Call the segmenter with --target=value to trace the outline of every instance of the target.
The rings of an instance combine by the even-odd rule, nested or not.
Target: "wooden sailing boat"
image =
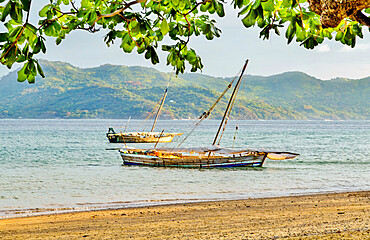
[[[171,142],[175,136],[179,136],[184,133],[165,133],[164,130],[161,132],[154,132],[155,127],[165,100],[168,90],[168,85],[161,100],[161,103],[158,109],[150,132],[124,132],[116,133],[112,127],[109,127],[108,131],[106,135],[110,143],[146,143]]]
[[[248,63],[248,60],[247,60],[230,98],[222,120],[212,145],[211,147],[165,148],[154,148],[146,149],[130,148],[126,147],[119,150],[121,156],[125,165],[138,165],[164,167],[181,167],[204,168],[227,167],[261,167],[267,158],[274,160],[292,159],[299,155],[299,154],[288,152],[279,152],[259,150],[243,149],[235,149],[225,148],[215,145],[220,138],[221,129],[225,126],[225,121],[232,107],[245,70]],[[206,118],[217,103],[227,90],[226,89],[221,96],[211,108],[210,111],[204,113],[200,118]],[[232,83],[227,87],[230,88]]]

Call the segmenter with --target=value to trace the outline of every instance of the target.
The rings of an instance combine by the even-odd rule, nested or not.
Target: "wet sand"
[[[82,212],[7,219],[0,220],[0,239],[260,239],[275,238],[298,239],[370,239],[370,191],[359,192],[341,193],[286,197],[255,199],[194,203],[124,209]]]

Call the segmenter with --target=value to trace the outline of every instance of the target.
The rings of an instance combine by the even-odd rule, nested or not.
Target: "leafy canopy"
[[[120,43],[120,48],[126,53],[130,53],[134,50],[141,54],[153,64],[157,64],[159,60],[157,52],[161,50],[167,53],[167,64],[173,67],[177,74],[184,72],[186,63],[190,65],[192,73],[202,69],[203,65],[195,50],[187,46],[191,37],[203,35],[208,41],[220,36],[221,31],[216,25],[215,16],[222,18],[225,14],[224,6],[229,3],[223,0],[130,0],[126,1],[118,0],[82,0],[77,3],[71,0],[52,0],[38,11],[39,19],[37,23],[30,23],[29,18],[31,11],[32,0],[0,0],[0,19],[6,31],[0,33],[0,52],[1,63],[10,69],[15,62],[24,64],[18,73],[18,81],[34,82],[37,75],[45,76],[36,56],[46,52],[45,42],[47,37],[54,38],[58,46],[72,30],[84,30],[92,33],[102,30],[107,31],[104,40],[108,46],[116,42]],[[288,44],[295,40],[308,49],[312,49],[323,42],[325,38],[335,40],[354,48],[358,37],[363,38],[362,29],[368,26],[363,25],[349,17],[344,18],[337,27],[324,28],[320,20],[320,16],[312,11],[307,0],[235,0],[230,3],[236,9],[240,10],[238,15],[246,28],[255,27],[261,28],[260,37],[268,40],[272,32],[278,35],[284,30]],[[170,45],[161,43],[167,37],[174,43]],[[365,12],[370,14],[370,9],[366,8]]]

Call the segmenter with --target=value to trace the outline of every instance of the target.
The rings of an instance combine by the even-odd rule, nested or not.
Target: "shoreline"
[[[92,239],[107,239],[111,238],[120,239],[132,238],[137,239],[161,239],[165,238],[186,239],[232,239],[287,238],[327,239],[331,237],[343,239],[364,239],[370,235],[370,191],[358,191],[354,192],[326,193],[292,196],[259,198],[236,200],[207,201],[149,206],[62,213],[24,217],[6,218],[0,219],[0,239],[38,239],[42,238],[53,239],[78,239],[84,237]]]
[[[81,203],[73,205],[65,205],[57,207],[45,207],[23,208],[4,210],[0,210],[0,220],[4,219],[23,218],[29,217],[50,215],[75,213],[100,211],[111,210],[116,210],[136,208],[141,208],[163,206],[168,206],[182,204],[204,203],[236,201],[259,199],[284,198],[287,197],[295,197],[312,196],[330,194],[351,193],[370,192],[370,190],[355,190],[350,192],[346,191],[323,191],[319,192],[297,193],[291,193],[287,195],[276,195],[260,197],[237,198],[233,199],[232,198],[194,199],[172,199],[150,200],[119,202],[93,203]]]

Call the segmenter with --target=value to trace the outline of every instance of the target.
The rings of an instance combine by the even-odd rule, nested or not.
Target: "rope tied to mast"
[[[159,107],[158,108],[156,116],[154,120],[153,126],[152,127],[151,132],[153,132],[155,126],[160,114],[160,111],[163,105],[168,92],[168,90],[172,77],[173,73],[172,73],[169,78],[167,84],[166,88],[165,89],[164,94],[155,105],[153,109],[148,115],[144,122],[143,123],[140,127],[148,120],[151,118],[158,104],[160,103]],[[145,130],[148,125],[148,121],[144,128],[144,132]]]
[[[195,125],[179,144],[177,147],[180,147],[190,135],[200,124],[204,119],[208,118],[215,107],[224,96],[226,93],[232,86],[234,82],[240,74],[239,81],[238,81],[239,83],[243,74],[247,64],[249,60],[247,60],[245,65],[228,85],[227,87],[222,93],[219,97],[207,112],[203,112],[201,116],[199,117],[197,122],[194,122]],[[216,138],[213,144],[214,145],[216,140]],[[216,136],[217,139],[217,136],[219,132],[218,132]],[[234,93],[235,95],[235,91],[234,89]]]

